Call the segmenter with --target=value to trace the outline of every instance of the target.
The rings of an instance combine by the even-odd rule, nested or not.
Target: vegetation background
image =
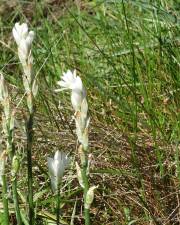
[[[52,224],[55,218],[54,209],[54,197],[50,189],[50,184],[47,172],[47,156],[52,156],[57,149],[70,153],[72,160],[72,165],[64,177],[62,193],[62,224],[70,224],[73,209],[75,209],[75,219],[74,223],[79,225],[84,223],[82,216],[82,197],[73,162],[76,158],[76,136],[74,132],[74,125],[69,97],[67,93],[56,94],[57,82],[64,71],[75,68],[82,79],[87,89],[91,120],[90,139],[90,148],[92,153],[91,184],[99,186],[91,211],[92,225],[125,225],[135,224],[142,225],[151,224],[176,225],[180,224],[180,160],[179,156],[180,126],[180,55],[179,22],[180,2],[175,0],[84,0],[66,1],[60,0],[20,1],[14,0],[6,1],[0,0],[0,68],[9,84],[12,95],[12,104],[16,105],[23,96],[21,74],[21,68],[18,61],[15,44],[12,37],[12,28],[16,22],[27,22],[37,35],[33,45],[34,65],[37,75],[40,89],[36,106],[35,129],[33,157],[34,188],[36,208],[37,224]],[[19,192],[22,208],[26,202],[25,151],[25,139],[23,135],[23,119],[26,111],[23,102],[17,108],[17,121],[16,146],[22,158],[21,169],[19,175]],[[11,221],[15,224],[12,208]]]

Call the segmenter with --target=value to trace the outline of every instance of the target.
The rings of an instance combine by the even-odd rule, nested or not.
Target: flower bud
[[[85,154],[83,150],[83,146],[81,144],[78,149],[78,153],[80,157],[81,163],[81,165],[84,165],[86,162]]]
[[[84,187],[84,185],[82,175],[81,169],[77,162],[76,163],[77,177],[80,185],[83,189]]]
[[[30,92],[30,84],[28,79],[26,75],[23,75],[23,83],[25,91],[28,93]]]
[[[38,92],[38,87],[37,80],[35,78],[32,86],[32,92],[34,97],[36,97],[36,96]]]
[[[90,168],[92,160],[92,154],[89,154],[88,157],[88,161],[86,173],[87,177],[89,174]]]
[[[48,165],[49,173],[51,180],[51,185],[54,192],[57,191],[59,185],[61,181],[65,170],[69,164],[69,159],[65,153],[60,151],[56,151],[56,152],[53,158],[48,157]]]
[[[4,175],[5,165],[5,155],[3,151],[1,149],[0,152],[0,185],[3,185],[2,176]]]
[[[32,92],[28,93],[27,98],[27,105],[30,113],[34,112],[33,111],[33,106],[32,97],[32,93],[30,93]]]
[[[15,155],[12,160],[12,168],[11,172],[13,177],[16,176],[19,170],[20,166],[19,158]]]
[[[4,77],[1,73],[0,75],[0,101],[4,100],[4,99],[8,98],[8,91],[7,87],[5,83]]]
[[[8,134],[8,130],[7,121],[4,114],[2,114],[2,126],[3,132],[6,136]]]
[[[80,117],[76,114],[75,120],[76,126],[76,132],[78,139],[79,142],[82,143],[82,135],[83,137],[81,126],[81,122]],[[81,112],[76,112],[79,113]]]
[[[85,119],[89,116],[87,116],[88,112],[88,104],[86,98],[84,98],[81,104],[81,116],[84,120]]]
[[[10,119],[10,109],[9,98],[5,98],[7,99],[4,99],[3,103],[4,111],[5,116],[6,120]]]
[[[82,142],[83,148],[86,152],[88,148],[88,128],[85,128],[84,132],[82,136]]]
[[[17,45],[18,45],[18,52],[19,58],[22,64],[25,64],[30,52],[32,43],[34,39],[34,32],[32,31],[29,32],[28,29],[28,25],[25,23],[21,24],[17,22],[13,28],[12,32]]]
[[[88,209],[89,209],[94,199],[94,190],[98,187],[96,186],[92,186],[92,188],[91,186],[87,192],[85,202],[85,208]]]
[[[10,121],[9,128],[11,131],[14,129],[15,119],[15,115],[14,117],[15,112],[14,110],[11,114],[11,115]]]

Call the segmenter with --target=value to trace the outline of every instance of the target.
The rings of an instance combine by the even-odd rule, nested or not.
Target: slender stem
[[[33,185],[32,168],[32,149],[33,131],[33,113],[34,112],[30,113],[27,123],[26,129],[27,139],[27,158],[28,176],[28,195],[29,213],[29,225],[34,225],[35,221],[34,214],[33,195]]]
[[[2,191],[3,202],[4,212],[4,225],[8,225],[10,224],[9,221],[10,221],[9,216],[8,201],[8,196],[7,187],[6,176],[4,175],[2,175],[2,180],[3,184]]]
[[[17,222],[18,225],[22,225],[22,222],[20,210],[18,198],[17,187],[17,178],[16,174],[15,174],[12,181],[12,185],[13,197],[15,210]],[[9,130],[8,135],[8,139],[9,153],[11,161],[11,163],[13,162],[13,158],[15,154],[15,147],[12,141],[13,140],[12,135],[12,131]]]
[[[89,209],[84,208],[85,224],[86,225],[90,225],[91,224],[90,221],[90,213]]]
[[[12,183],[13,193],[13,197],[15,209],[17,222],[18,225],[22,225],[22,222],[20,210],[18,198],[17,187],[17,180],[16,175]]]
[[[56,221],[57,225],[60,225],[60,185],[58,185],[56,199]]]
[[[84,194],[83,196],[84,200],[84,211],[85,225],[89,225],[91,224],[90,219],[90,213],[89,209],[86,209],[85,206],[85,202],[88,189],[89,191],[89,186],[88,175],[86,174],[88,162],[87,156],[85,156],[85,160],[86,159],[84,164],[82,166],[82,175],[84,186],[84,190],[83,188]]]

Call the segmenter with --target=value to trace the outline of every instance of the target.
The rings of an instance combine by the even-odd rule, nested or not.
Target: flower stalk
[[[28,194],[29,212],[29,221],[30,225],[33,225],[35,221],[34,214],[33,194],[33,183],[32,166],[32,152],[33,134],[33,113],[30,113],[29,118],[30,119],[27,119],[26,127],[27,145],[27,154],[28,178]]]
[[[83,193],[84,203],[84,213],[85,221],[85,225],[90,225],[90,209],[85,207],[87,195],[87,193],[89,189],[89,182],[88,177],[86,173],[87,169],[87,165],[86,164],[82,166],[82,171],[81,169],[82,175],[84,186],[84,190],[83,188],[84,194]]]
[[[60,204],[61,200],[60,191],[60,186],[59,184],[56,192],[56,224],[59,225],[60,225]]]
[[[13,141],[14,121],[14,112],[11,112],[10,107],[10,103],[8,91],[3,75],[1,73],[0,80],[0,87],[1,91],[0,98],[2,106],[3,106],[2,119],[3,132],[6,140],[6,151],[9,156],[11,162],[12,168],[13,166],[13,159],[15,156],[16,155],[15,148]],[[17,189],[17,176],[18,169],[14,175],[13,173],[12,186],[13,196],[14,204],[16,215],[17,223],[20,225],[22,224],[22,220],[21,219],[19,203]],[[5,185],[6,185],[5,175],[3,179],[4,179]]]
[[[9,215],[8,198],[8,193],[7,182],[5,174],[5,160],[6,162],[5,151],[4,153],[1,149],[0,156],[0,185],[2,185],[2,197],[3,201],[4,215],[4,223],[5,225],[9,225]]]
[[[28,27],[26,23],[21,24],[17,23],[16,23],[12,31],[15,40],[18,47],[18,53],[19,59],[22,65],[23,70],[23,74],[22,78],[25,91],[26,95],[27,106],[28,108],[29,114],[26,121],[26,125],[27,147],[27,156],[28,178],[28,193],[29,215],[29,223],[30,225],[34,225],[35,221],[34,211],[33,196],[33,186],[32,165],[32,152],[33,136],[33,132],[34,108],[34,100],[36,96],[38,91],[38,87],[36,77],[34,76],[33,69],[33,59],[31,47],[32,47],[32,43],[34,39],[34,32],[32,31],[28,31]]]
[[[2,195],[3,199],[4,215],[4,221],[5,225],[9,225],[10,223],[9,211],[8,204],[8,199],[7,184],[6,177],[3,173],[2,178]]]
[[[92,202],[94,197],[93,193],[95,188],[89,187],[89,163],[90,165],[88,158],[89,153],[88,144],[88,130],[90,119],[88,115],[88,105],[86,97],[86,91],[83,85],[81,78],[78,76],[76,76],[76,72],[74,69],[73,73],[69,70],[68,69],[67,73],[63,73],[62,81],[58,81],[58,86],[59,84],[62,88],[55,91],[67,90],[66,89],[72,90],[71,91],[71,101],[73,108],[75,112],[74,116],[76,127],[76,132],[79,144],[78,153],[81,164],[81,166],[76,162],[77,177],[79,181],[80,186],[83,188],[84,210],[85,225],[89,225],[91,224],[90,219],[90,206]],[[91,199],[91,201],[88,200]]]

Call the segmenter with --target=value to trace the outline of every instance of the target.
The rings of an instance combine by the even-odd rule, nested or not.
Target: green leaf
[[[26,217],[26,215],[24,211],[22,209],[21,211],[21,217],[24,224],[24,225],[28,225],[29,223]]]

